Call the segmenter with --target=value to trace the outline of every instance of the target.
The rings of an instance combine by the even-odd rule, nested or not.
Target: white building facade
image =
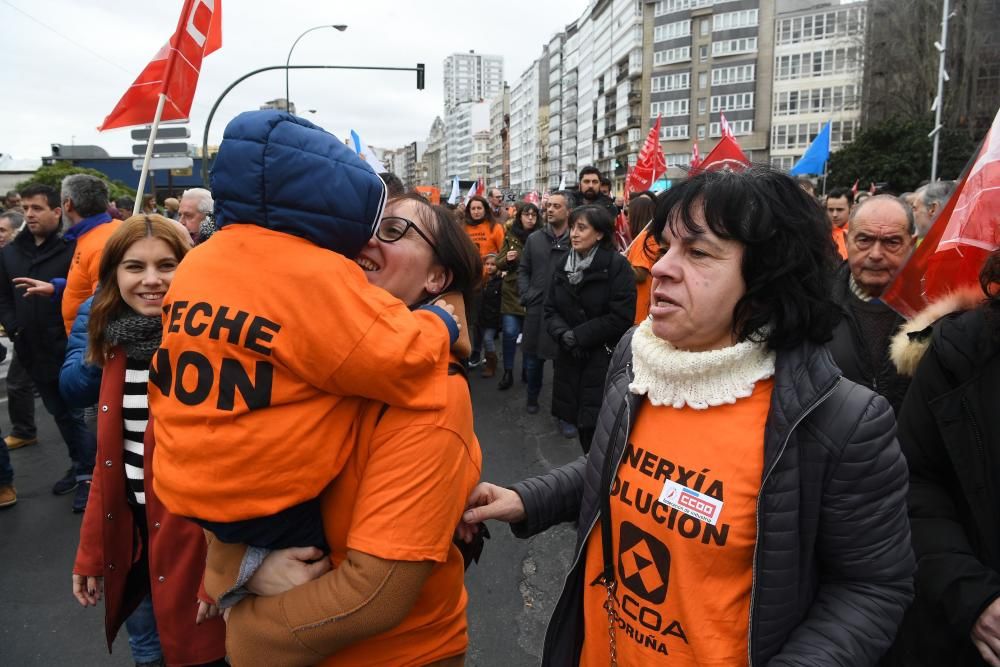
[[[774,73],[770,146],[771,165],[784,171],[792,167],[827,122],[831,122],[831,151],[853,141],[860,127],[862,83],[864,72],[864,43],[868,2],[821,3],[816,0],[778,0],[775,21]]]

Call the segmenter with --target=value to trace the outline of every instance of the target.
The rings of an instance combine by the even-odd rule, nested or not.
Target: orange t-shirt
[[[498,254],[503,244],[504,236],[504,226],[501,224],[494,224],[491,230],[489,223],[484,221],[476,225],[465,224],[464,228],[469,237],[476,245],[482,258],[489,254]]]
[[[212,521],[228,522],[267,516],[318,496],[343,467],[355,443],[358,416],[368,398],[411,409],[436,410],[445,405],[449,339],[444,322],[428,311],[411,312],[401,301],[369,283],[356,263],[301,238],[252,225],[236,224],[224,227],[207,242],[192,250],[180,264],[164,301],[164,336],[150,367],[149,401],[157,442],[153,485],[162,502],[175,514]]]
[[[649,233],[649,226],[647,226],[635,238],[627,253],[627,258],[631,266],[645,269],[650,272],[659,254],[659,245]],[[648,316],[651,299],[652,280],[648,276],[645,281],[637,284],[637,298],[634,324],[640,324]]]
[[[612,487],[611,507],[617,586],[616,646],[619,664],[682,667],[736,667],[746,665],[753,553],[756,541],[756,501],[762,477],[764,431],[774,381],[758,381],[752,395],[733,404],[700,410],[643,404]],[[607,593],[602,584],[587,585],[584,592],[585,637],[580,665],[589,667],[609,665],[608,617],[603,607]],[[585,584],[598,581],[603,571],[600,523],[587,542]]]
[[[832,236],[838,252],[842,259],[847,259],[846,237],[847,231],[847,226],[846,224],[842,227],[833,226]]]
[[[321,497],[323,520],[335,567],[344,559],[348,548],[388,560],[436,562],[411,611],[399,625],[389,631],[351,645],[320,664],[328,666],[422,665],[464,653],[468,644],[463,558],[451,540],[469,494],[479,480],[483,458],[474,431],[469,387],[461,375],[453,375],[442,381],[448,392],[447,407],[439,411],[386,410],[379,420],[380,404],[368,403],[359,420],[359,443],[339,476]]]
[[[61,311],[67,335],[69,335],[80,305],[93,294],[99,280],[99,267],[104,248],[108,239],[120,226],[121,221],[113,220],[97,225],[77,239],[73,259],[66,280],[66,285],[61,300]]]

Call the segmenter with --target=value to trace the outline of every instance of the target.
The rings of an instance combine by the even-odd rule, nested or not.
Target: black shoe
[[[70,468],[66,473],[63,478],[56,482],[52,488],[52,493],[55,495],[65,495],[73,491],[77,488],[78,484],[75,473],[73,468]]]
[[[480,355],[470,356],[468,363],[468,368],[475,368],[483,364],[484,360]]]
[[[510,388],[513,384],[513,374],[511,370],[505,370],[501,379],[498,385],[498,390],[506,390]]]
[[[72,511],[75,513],[82,513],[85,511],[89,497],[91,482],[90,480],[85,480],[78,483],[72,505]]]
[[[539,406],[537,402],[528,402],[526,408],[526,412],[529,414],[537,414],[539,411]]]

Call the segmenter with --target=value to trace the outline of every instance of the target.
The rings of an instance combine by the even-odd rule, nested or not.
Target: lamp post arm
[[[332,69],[365,70],[406,71],[418,71],[417,67],[410,68],[404,67],[345,66],[325,65],[301,65],[291,66],[286,64],[264,67],[248,72],[234,81],[222,92],[213,105],[207,118],[203,138],[201,165],[203,186],[209,188],[208,167],[208,144],[209,130],[216,111],[222,101],[232,89],[245,80],[259,73],[275,70],[288,69]]]
[[[304,36],[313,31],[320,29],[332,27],[328,25],[320,25],[309,29],[299,35],[293,43],[287,55],[285,68],[286,88],[286,110],[288,112],[290,103],[289,80],[289,71],[290,59],[295,47]]]

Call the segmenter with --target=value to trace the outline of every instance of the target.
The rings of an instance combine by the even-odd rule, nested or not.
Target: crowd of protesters
[[[153,198],[111,201],[105,181],[85,174],[7,194],[0,217],[0,322],[14,349],[7,378],[10,431],[0,452],[0,508],[17,504],[11,452],[37,443],[35,391],[65,440],[70,466],[53,484],[83,516],[71,592],[83,607],[103,604],[108,647],[124,624],[138,665],[462,665],[469,647],[464,570],[482,548],[485,520],[505,521],[518,538],[567,522],[576,523],[576,554],[546,635],[544,665],[1000,665],[1000,422],[1000,255],[995,250],[982,269],[980,289],[956,293],[912,318],[903,318],[882,299],[947,202],[954,184],[937,182],[903,194],[835,189],[818,198],[811,182],[762,167],[696,173],[663,193],[639,192],[617,201],[600,170],[584,167],[575,186],[506,208],[498,187],[447,208],[405,191],[392,174],[375,175],[341,141],[304,120],[278,110],[242,113],[227,127],[208,189],[193,188],[159,206]],[[526,480],[483,481],[471,392],[523,391],[525,411],[581,443],[579,460]],[[303,190],[294,179],[303,172],[344,191]],[[551,396],[543,396],[546,361],[551,361]],[[96,407],[96,430],[84,415]]]

